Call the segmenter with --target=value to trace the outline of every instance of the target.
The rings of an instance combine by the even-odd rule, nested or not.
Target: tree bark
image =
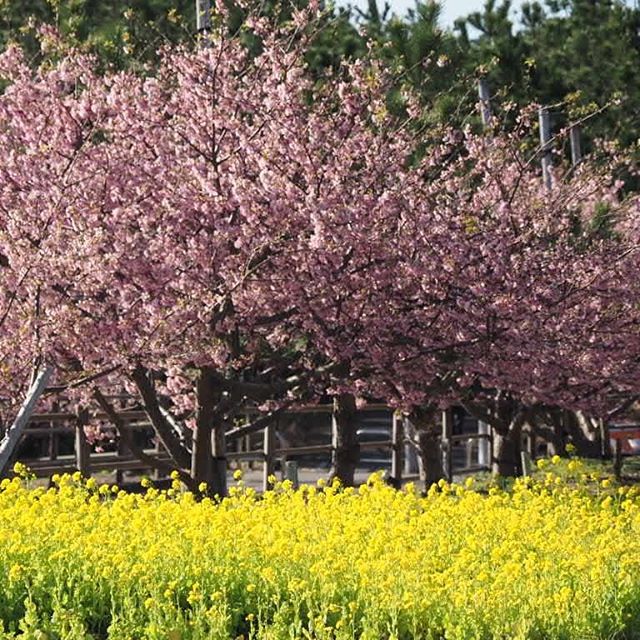
[[[196,417],[192,443],[191,476],[196,486],[206,483],[207,487],[206,494],[223,497],[227,494],[226,479],[226,454],[224,446],[224,423],[219,418],[218,405],[221,399],[221,394],[216,383],[217,377],[212,369],[208,367],[202,367],[196,382]]]
[[[186,469],[190,467],[190,454],[180,441],[179,437],[162,412],[156,392],[146,369],[139,364],[134,370],[131,376],[139,391],[146,412],[159,439],[166,450],[173,459],[178,467]]]
[[[117,430],[122,442],[131,452],[135,456],[141,461],[149,465],[149,467],[156,469],[167,475],[171,474],[174,470],[177,472],[181,480],[192,492],[196,490],[196,486],[191,476],[184,469],[176,468],[173,464],[146,454],[142,448],[136,444],[135,440],[121,418],[102,393],[99,388],[94,387],[94,397],[101,408],[108,415],[110,420]]]
[[[576,449],[575,453],[581,457],[591,458],[596,459],[601,457],[604,443],[600,421],[587,416],[581,411],[574,412],[566,411],[565,413],[566,427],[572,442]],[[607,441],[606,446],[610,446]]]
[[[521,472],[521,463],[520,456],[521,450],[520,435],[520,428],[515,428],[515,425],[510,425],[508,429],[504,430],[494,429],[493,442],[493,449],[492,472],[497,475],[504,476],[518,476]]]
[[[442,458],[440,430],[436,422],[437,409],[433,407],[415,407],[409,415],[409,419],[414,428],[414,441],[417,446],[420,463],[420,480],[426,490],[445,477]]]
[[[506,393],[498,391],[495,396],[482,402],[478,402],[472,399],[466,399],[462,404],[468,412],[479,420],[485,421],[491,426],[493,435],[492,474],[506,476],[515,476],[521,474],[521,455],[522,445],[521,441],[522,429],[525,423],[533,417],[535,411],[530,407],[524,406],[515,398]]]
[[[353,486],[355,473],[360,457],[360,447],[357,436],[356,405],[355,397],[351,394],[340,394],[333,399],[333,441],[332,468],[330,474],[330,479],[338,478],[344,486]]]

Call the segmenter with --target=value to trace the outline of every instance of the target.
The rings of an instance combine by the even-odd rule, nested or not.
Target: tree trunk
[[[191,475],[196,485],[207,484],[207,495],[224,497],[227,493],[226,480],[226,454],[224,444],[224,423],[219,418],[217,406],[221,398],[211,369],[207,367],[202,367],[196,383],[196,422],[193,434],[191,466]]]
[[[355,472],[360,456],[360,448],[357,436],[356,405],[355,397],[351,394],[340,394],[333,399],[333,424],[332,431],[333,443],[332,466],[330,474],[330,479],[338,478],[344,486],[353,486]]]
[[[440,437],[440,431],[436,421],[437,409],[432,407],[416,407],[410,412],[409,419],[414,428],[414,441],[417,445],[420,464],[420,480],[427,491],[432,485],[445,477],[443,465]]]
[[[581,457],[592,458],[596,459],[601,457],[603,449],[603,443],[601,426],[599,420],[591,418],[579,411],[575,412],[565,411],[566,428],[573,444],[576,450],[575,453]]]
[[[521,474],[521,463],[520,456],[521,450],[520,435],[520,429],[511,423],[508,428],[499,430],[494,428],[493,441],[493,450],[492,473],[502,476],[516,476]]]

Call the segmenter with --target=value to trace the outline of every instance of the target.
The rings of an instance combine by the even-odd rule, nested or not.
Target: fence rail
[[[47,477],[57,473],[80,471],[87,476],[100,471],[114,471],[117,475],[117,482],[122,482],[124,471],[149,472],[149,465],[137,459],[117,441],[115,451],[101,452],[92,451],[84,436],[83,422],[74,412],[62,411],[33,413],[23,436],[22,442],[39,437],[47,447],[47,454],[38,456],[20,456],[20,460],[30,468],[37,477]],[[225,457],[234,465],[260,463],[263,467],[263,488],[267,488],[268,480],[279,462],[284,475],[288,460],[301,456],[326,456],[328,461],[334,454],[336,424],[332,419],[331,442],[297,445],[278,442],[276,435],[282,420],[308,415],[333,415],[332,405],[313,405],[284,412],[271,424],[262,429],[262,440],[245,436],[239,438],[233,448],[229,446]],[[360,416],[375,412],[388,412],[388,424],[377,429],[387,429],[390,437],[368,441],[360,441],[359,446],[364,458],[371,464],[371,452],[375,452],[381,467],[388,468],[392,482],[398,485],[404,480],[417,477],[418,468],[415,441],[409,437],[410,426],[407,420],[394,413],[386,404],[371,404],[359,411]],[[444,411],[442,419],[442,443],[444,467],[449,480],[456,475],[487,469],[490,456],[485,453],[483,462],[481,452],[483,446],[490,449],[491,435],[487,433],[452,434],[451,415]],[[153,430],[145,412],[139,409],[123,408],[118,414],[127,429],[149,437]],[[169,457],[160,444],[153,447],[144,447],[144,454],[168,462]],[[109,422],[108,416],[99,411],[88,414],[91,419]],[[256,410],[250,409],[242,413],[248,417],[257,414]]]

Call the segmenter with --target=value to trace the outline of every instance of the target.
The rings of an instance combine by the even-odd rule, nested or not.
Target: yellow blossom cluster
[[[344,489],[335,484],[294,490],[287,481],[261,496],[240,481],[225,501],[199,500],[176,485],[166,492],[150,487],[138,496],[74,476],[56,477],[55,487],[30,489],[24,479],[3,480],[0,486],[0,638],[86,640],[94,637],[115,640],[296,640],[439,640],[640,638],[640,556],[635,549],[640,531],[640,498],[636,489],[564,480],[547,471],[539,481],[523,478],[508,489],[475,490],[472,480],[461,486],[441,483],[423,496],[411,485],[397,492],[375,475],[360,489]]]

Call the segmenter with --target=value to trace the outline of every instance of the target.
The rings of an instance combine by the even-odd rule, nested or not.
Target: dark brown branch
[[[605,419],[607,421],[609,421],[628,410],[640,397],[639,395],[632,395],[615,408],[608,412]]]
[[[225,436],[229,439],[234,439],[242,437],[261,430],[267,427],[293,404],[293,401],[281,405],[282,406],[258,418],[251,423],[234,428],[226,432]]]
[[[91,375],[83,377],[73,382],[62,385],[58,385],[49,387],[45,390],[45,394],[59,393],[71,389],[73,389],[88,383],[93,382],[101,378],[109,375],[120,369],[120,365],[116,365],[107,369]]]
[[[149,418],[158,437],[169,454],[178,466],[184,469],[189,468],[191,463],[190,454],[181,443],[172,426],[163,414],[159,404],[156,392],[148,376],[148,370],[138,364],[130,376],[141,396],[146,414]]]
[[[103,394],[98,387],[94,387],[94,397],[101,408],[115,427],[123,443],[131,452],[135,457],[150,467],[169,475],[173,472],[177,472],[181,481],[193,492],[197,492],[197,488],[193,480],[189,474],[181,468],[177,468],[171,463],[146,454],[141,447],[136,444],[131,432],[116,411]]]
[[[468,399],[463,399],[461,402],[462,407],[471,415],[477,419],[486,423],[493,427],[496,427],[503,430],[506,426],[502,420],[492,413],[485,407],[481,404]]]

